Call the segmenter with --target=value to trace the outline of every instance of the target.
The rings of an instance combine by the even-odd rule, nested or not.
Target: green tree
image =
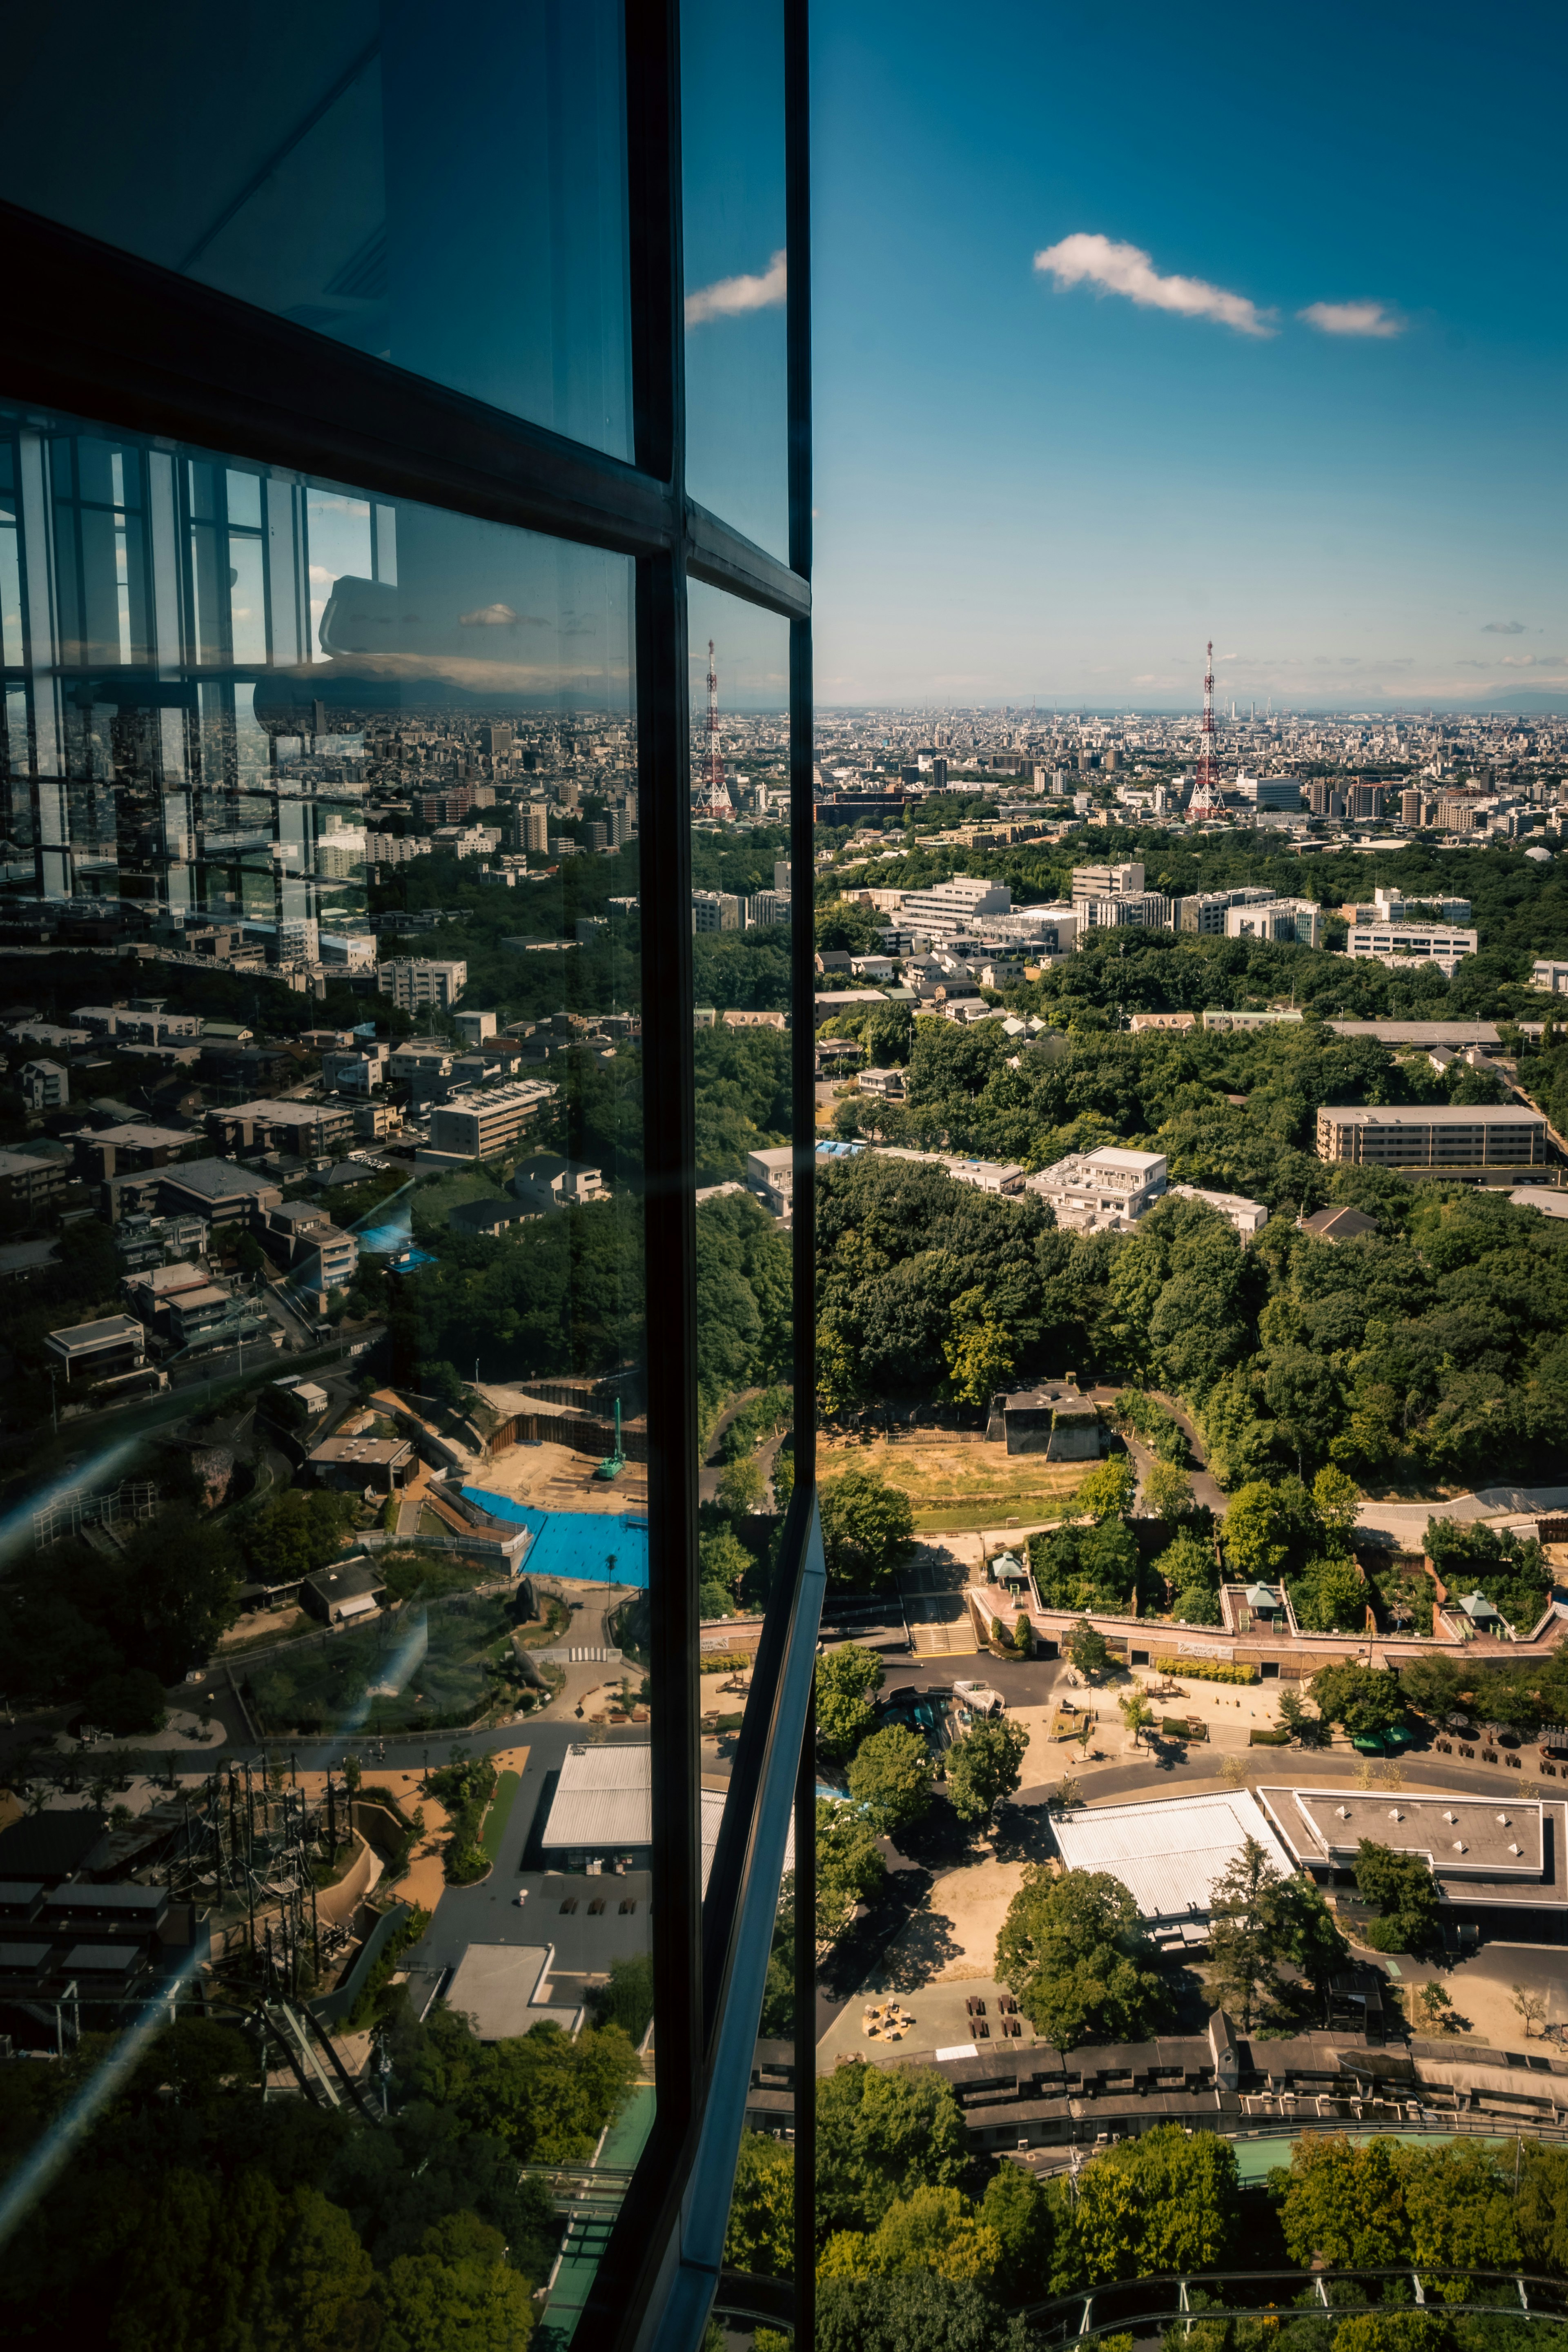
[[[1370,1737],[1385,1732],[1405,1720],[1405,1703],[1398,1677],[1390,1672],[1349,1664],[1321,1668],[1312,1677],[1309,1685],[1310,1695],[1326,1722],[1341,1724],[1352,1738]]]
[[[919,1734],[902,1726],[894,1726],[866,1738],[849,1766],[847,1777],[848,1792],[877,1835],[892,1838],[924,1817],[931,1803],[931,1759],[926,1742]]]
[[[1322,1531],[1338,1549],[1346,1548],[1356,1525],[1362,1503],[1361,1491],[1353,1480],[1335,1465],[1329,1465],[1319,1470],[1313,1480],[1311,1490],[1312,1507]]]
[[[1221,2005],[1236,2012],[1245,2032],[1250,2033],[1258,2019],[1268,2019],[1279,2005],[1282,1964],[1289,1962],[1319,1985],[1342,1959],[1345,1948],[1318,1890],[1302,1878],[1282,1876],[1258,1842],[1248,1835],[1212,1893],[1210,1946],[1213,1990]]]
[[[1425,1715],[1439,1722],[1456,1709],[1465,1675],[1452,1660],[1436,1653],[1419,1656],[1400,1668],[1400,1685],[1407,1703]]]
[[[976,2214],[971,2202],[955,2188],[926,2185],[889,2206],[874,2231],[837,2231],[827,2242],[817,2265],[818,2279],[878,2277],[920,2272],[955,2280],[989,2279],[1002,2261],[1002,2247],[994,2232]]]
[[[955,1402],[979,1407],[987,1406],[993,1394],[1009,1385],[1017,1360],[1009,1337],[995,1318],[984,1288],[976,1286],[955,1298],[951,1312],[951,1336],[942,1344],[948,1372],[948,1391]]]
[[[999,1804],[1020,1785],[1022,1761],[1030,1738],[1024,1726],[1003,1718],[978,1721],[949,1748],[946,1760],[950,1801],[957,1817],[967,1824],[989,1825]]]
[[[909,1496],[873,1473],[850,1469],[819,1488],[819,1503],[827,1573],[831,1583],[855,1589],[871,1589],[886,1582],[913,1551],[913,1517]]]
[[[752,1556],[730,1528],[722,1528],[703,1532],[700,1538],[700,1575],[703,1585],[717,1585],[729,1596],[755,1564]]]
[[[877,1717],[868,1699],[883,1680],[883,1663],[873,1650],[849,1643],[822,1654],[816,1664],[817,1744],[822,1754],[840,1761],[852,1754],[858,1744],[872,1729]]]
[[[1358,1888],[1364,1899],[1379,1905],[1381,1917],[1373,1925],[1384,1930],[1376,1946],[1388,1950],[1419,1951],[1431,1942],[1436,1930],[1437,1895],[1430,1867],[1415,1853],[1401,1853],[1364,1838],[1359,1843],[1354,1868]]]
[[[726,1465],[719,1478],[718,1498],[721,1508],[733,1517],[742,1517],[761,1508],[765,1488],[765,1480],[760,1465],[752,1456],[742,1456]]]
[[[1363,1631],[1370,1595],[1361,1572],[1352,1559],[1330,1556],[1310,1561],[1300,1575],[1290,1580],[1289,1587],[1292,1607],[1300,1626],[1310,1632]]]
[[[1405,2169],[1396,2142],[1381,2137],[1357,2146],[1342,2134],[1314,2135],[1294,2141],[1279,2207],[1280,2226],[1290,2259],[1304,2268],[1317,2259],[1334,2268],[1363,2269],[1391,2267],[1400,2263],[1406,2251],[1407,2225],[1405,2209]]]
[[[1079,2175],[1072,2220],[1072,2256],[1085,2283],[1226,2267],[1232,2259],[1240,2213],[1236,2151],[1229,2142],[1205,2131],[1189,2135],[1179,2125],[1160,2125],[1094,2158]]]
[[[1104,1637],[1088,1622],[1081,1621],[1074,1625],[1068,1641],[1068,1654],[1074,1664],[1082,1675],[1090,1675],[1102,1672],[1110,1660],[1110,1651]]]
[[[822,2242],[838,2230],[873,2230],[894,2202],[909,2198],[918,2188],[957,2186],[969,2161],[968,2132],[956,2095],[934,2067],[904,2064],[885,2068],[848,2060],[817,2080],[817,2229]]]
[[[794,2260],[794,2154],[790,2145],[768,2134],[748,2130],[742,2133],[736,2166],[723,2258],[726,2266],[760,2276],[790,2277]]]
[[[85,1691],[85,1710],[88,1719],[100,1729],[121,1736],[161,1730],[166,1719],[163,1687],[156,1675],[140,1667],[96,1678]]]
[[[1328,1737],[1321,1718],[1311,1712],[1299,1692],[1286,1688],[1281,1690],[1277,1702],[1280,1725],[1304,1746],[1317,1746]]]
[[[507,2265],[502,2234],[469,2213],[449,2215],[427,2230],[418,2253],[395,2259],[380,2288],[386,2323],[381,2340],[382,2352],[515,2352],[532,2332],[535,2312],[529,2284]]]
[[[1137,1472],[1130,1458],[1122,1454],[1110,1456],[1080,1481],[1070,1499],[1070,1510],[1098,1525],[1115,1518],[1125,1518],[1131,1510],[1137,1489]]]
[[[1037,1865],[1028,1865],[998,1936],[994,1969],[1042,2036],[1065,2051],[1090,2040],[1130,2042],[1144,2040],[1162,2027],[1169,2006],[1165,1985],[1152,1965],[1155,1956],[1142,1928],[1137,1905],[1123,1883],[1108,1874],[1070,1870],[1054,1879]]]
[[[1145,1694],[1140,1689],[1119,1697],[1118,1706],[1123,1720],[1132,1734],[1134,1748],[1138,1747],[1142,1733],[1154,1721],[1154,1711]]]
[[[1184,1470],[1171,1463],[1155,1460],[1142,1481],[1142,1500],[1147,1513],[1169,1524],[1175,1524],[1190,1515],[1194,1507],[1194,1491],[1191,1478]]]
[[[1299,1479],[1289,1478],[1273,1482],[1260,1479],[1248,1482],[1232,1497],[1224,1524],[1224,1547],[1232,1572],[1252,1580],[1275,1580],[1297,1558],[1302,1556],[1316,1528],[1310,1498]]]
[[[1029,2352],[1032,2336],[1021,2315],[1005,2314],[988,2289],[977,2281],[947,2279],[931,2273],[914,2273],[868,2280],[826,2279],[817,2289],[815,2352]]]
[[[1568,2275],[1568,2148],[1532,2140],[1523,2146],[1519,2195],[1514,2211],[1523,2261],[1531,2268],[1562,2276]]]
[[[1002,2252],[995,2280],[996,2290],[1012,2303],[1041,2299],[1049,2290],[1057,2231],[1057,2209],[1043,2185],[1017,2164],[1000,2162],[986,2186],[979,2216],[996,2239]]]
[[[886,1880],[886,1864],[871,1828],[850,1806],[826,1799],[816,1800],[817,1843],[816,1918],[817,1941],[826,1944],[836,1940],[847,1925],[857,1905],[873,1898]]]

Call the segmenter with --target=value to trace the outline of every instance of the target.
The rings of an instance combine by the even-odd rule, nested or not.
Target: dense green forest
[[[396,2012],[385,2038],[393,2117],[374,2130],[298,2099],[262,2097],[254,2042],[234,2025],[190,2019],[155,2036],[7,2248],[0,2300],[11,2343],[49,2352],[93,2340],[127,2352],[253,2352],[266,2345],[303,2352],[459,2352],[525,2343],[560,2233],[548,2191],[519,2173],[519,2164],[584,2159],[638,2073],[632,2041],[614,2023],[571,2037],[546,2024],[520,2039],[481,2045],[462,2019],[439,2009],[426,2026]],[[0,2068],[0,2164],[6,2171],[43,2137],[108,2053],[104,2038],[90,2035],[58,2067],[14,2062]]]
[[[951,1391],[951,1349],[967,1333],[992,1324],[996,1374],[1020,1381],[1072,1369],[1159,1387],[1190,1405],[1222,1484],[1306,1474],[1331,1462],[1359,1476],[1539,1477],[1568,1447],[1568,1230],[1496,1194],[1438,1183],[1417,1186],[1377,1171],[1326,1170],[1255,1119],[1220,1120],[1216,1140],[1196,1109],[1153,1139],[1172,1150],[1173,1176],[1272,1196],[1277,1215],[1246,1248],[1226,1219],[1195,1201],[1168,1199],[1127,1235],[1062,1234],[1042,1202],[983,1196],[935,1171],[868,1154],[819,1171],[819,1396],[827,1412],[889,1396],[930,1400]],[[1354,1202],[1379,1220],[1376,1236],[1336,1247],[1297,1227],[1292,1204],[1302,1196]]]

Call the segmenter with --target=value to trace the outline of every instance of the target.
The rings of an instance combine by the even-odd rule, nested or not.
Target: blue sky
[[[1566,228],[1568,181],[1560,142],[1568,34],[1562,10],[1531,4],[1503,16],[1412,6],[1179,10],[1141,0],[1068,9],[994,0],[964,10],[923,0],[815,0],[816,677],[819,701],[1192,708],[1212,635],[1219,696],[1308,709],[1450,702],[1568,708]],[[1184,296],[1173,276],[1215,291]]]

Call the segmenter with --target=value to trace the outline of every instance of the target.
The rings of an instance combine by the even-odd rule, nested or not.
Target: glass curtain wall
[[[742,37],[707,8],[491,6],[462,20],[392,0],[382,5],[30,22],[0,105],[10,298],[0,329],[0,944],[8,964],[0,1110],[0,1234],[10,1306],[0,1359],[0,1775],[17,1801],[0,1826],[0,2093],[17,2163],[0,2190],[10,2315],[41,2337],[151,2331],[176,2303],[215,2348],[242,2307],[280,2336],[428,2340],[432,2296],[500,2343],[696,2346],[712,2297],[764,1992],[812,1957],[779,1927],[821,1599],[809,1396],[811,1005],[804,10],[778,0]],[[742,84],[766,136],[737,156],[711,133]],[[51,93],[71,89],[70,168]]]

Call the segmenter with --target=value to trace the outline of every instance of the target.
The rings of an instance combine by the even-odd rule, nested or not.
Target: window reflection
[[[137,17],[96,0],[31,24],[0,90],[0,194],[289,319],[618,456],[629,455],[624,36],[620,0],[479,0],[454,21],[412,0],[310,9],[294,0],[230,10],[219,20],[181,0],[161,10],[157,42]],[[60,141],[58,89],[69,86],[73,136]]]
[[[0,944],[9,950],[0,1114],[0,1227],[12,1268],[0,1401],[14,1453],[0,1622],[7,1706],[47,1725],[16,1776],[47,1827],[0,1823],[0,1878],[26,1889],[4,1935],[0,2027],[73,2094],[10,2117],[21,2163],[0,2206],[9,2286],[28,2327],[132,2335],[156,2301],[262,2298],[280,2342],[308,2333],[300,2279],[256,2279],[220,2227],[137,2236],[148,2214],[184,2211],[204,2180],[284,2179],[324,2245],[330,2324],[350,2342],[413,2330],[430,2279],[458,2260],[510,2329],[564,2346],[654,2114],[647,1663],[649,1340],[644,1306],[639,838],[630,566],[626,559],[56,416],[0,411],[0,641],[6,720]],[[106,2225],[78,2262],[72,2217],[88,2208]]]
[[[785,300],[787,278],[783,79],[784,22],[781,0],[748,10],[726,8],[717,0],[682,0],[682,165],[685,196],[687,479],[692,497],[771,552],[788,559]]]

